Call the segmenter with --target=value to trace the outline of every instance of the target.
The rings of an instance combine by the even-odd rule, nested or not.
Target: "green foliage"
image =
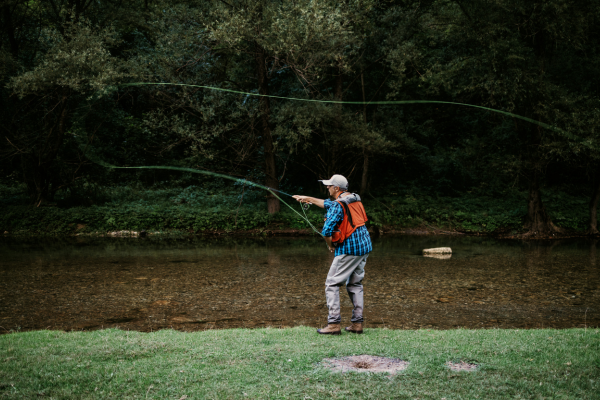
[[[0,17],[0,130],[0,181],[12,184],[16,177],[26,185],[29,201],[37,206],[55,203],[64,208],[84,205],[132,207],[137,200],[120,193],[121,187],[180,191],[177,199],[164,200],[160,193],[135,207],[198,207],[220,213],[218,201],[185,187],[205,185],[210,180],[168,171],[110,171],[89,161],[94,157],[121,166],[162,165],[201,168],[275,186],[293,186],[303,193],[316,190],[316,181],[338,172],[349,176],[352,191],[378,193],[390,185],[418,188],[436,200],[416,195],[417,204],[390,204],[390,210],[373,203],[375,224],[398,226],[424,223],[473,232],[521,229],[527,196],[505,198],[505,192],[588,193],[597,180],[600,118],[599,80],[600,52],[600,1],[555,0],[543,1],[504,0],[451,2],[409,0],[396,3],[378,0],[269,2],[244,0],[220,1],[39,1],[9,0]],[[478,110],[452,106],[410,105],[398,107],[376,105],[371,102],[390,99],[455,101],[497,108],[560,127],[567,135]],[[588,202],[551,195],[543,202],[559,226],[582,230]],[[196,84],[285,97],[367,102],[361,105],[303,103],[216,92],[183,86],[115,86],[133,81]],[[261,212],[264,193],[245,199],[237,218],[246,212]],[[220,201],[229,216],[239,203],[227,195]],[[15,205],[22,200],[6,192],[1,202]],[[493,199],[493,210],[477,203],[482,199]],[[227,230],[230,223],[221,218],[213,224]],[[189,229],[202,225],[186,222]],[[465,199],[463,205],[450,198]]]
[[[0,224],[5,229],[16,233],[26,231],[33,233],[63,234],[76,232],[78,224],[85,225],[85,229],[80,232],[96,232],[101,233],[124,230],[179,231],[200,231],[231,230],[235,228],[235,214],[229,213],[217,213],[199,208],[192,208],[182,209],[176,206],[150,206],[133,204],[116,208],[105,206],[96,206],[81,208],[77,207],[65,209],[47,207],[32,211],[30,207],[10,207],[2,217]],[[238,217],[237,222],[238,229],[249,229],[264,228],[270,220],[268,214],[264,213],[243,211]]]
[[[40,59],[38,65],[32,70],[13,78],[7,87],[22,97],[32,93],[37,93],[58,88],[71,89],[76,92],[92,94],[103,90],[127,76],[122,60],[111,55],[109,49],[118,45],[119,41],[117,34],[113,28],[96,29],[88,22],[84,20],[67,24],[62,32],[51,28],[45,29],[41,35],[50,47],[46,54]]]
[[[309,223],[286,207],[275,216],[267,214],[262,200],[264,195],[262,191],[245,189],[242,199],[241,192],[197,186],[190,186],[184,189],[168,188],[150,190],[132,187],[120,187],[96,188],[95,197],[86,199],[57,196],[57,207],[34,208],[17,204],[23,202],[22,188],[0,187],[0,193],[4,194],[4,212],[0,219],[0,231],[8,231],[12,233],[59,234],[94,233],[101,234],[120,230],[207,233],[218,231],[254,231],[258,232],[285,229],[310,229]],[[424,195],[368,198],[364,200],[370,224],[384,229],[433,228],[471,233],[494,233],[521,232],[526,211],[523,200],[525,193],[512,192],[500,199],[483,196],[435,197]],[[547,194],[550,201],[549,211],[557,226],[583,232],[587,227],[586,199],[557,192],[551,192]],[[324,210],[313,206],[305,213],[311,224],[320,229],[323,224]],[[304,215],[296,202],[286,197],[283,199],[302,215]],[[92,206],[76,205],[90,201],[94,202]]]
[[[380,198],[376,201],[368,200],[368,215],[373,223],[391,228],[401,229],[419,227],[427,227],[471,233],[480,233],[521,232],[523,228],[524,217],[526,213],[524,198],[525,193],[508,193],[500,199],[484,196],[466,195],[459,197],[433,197],[424,195],[416,197],[407,194],[404,198]],[[585,231],[588,217],[585,206],[586,200],[580,197],[566,195],[560,192],[549,193],[552,206],[548,208],[551,216],[558,226],[578,231]]]
[[[25,204],[28,199],[26,193],[26,188],[20,185],[0,185],[0,205],[14,205]]]
[[[290,69],[304,82],[313,84],[324,78],[326,66],[336,63],[345,64],[344,54],[349,46],[355,39],[352,29],[349,10],[337,1],[328,0],[317,2],[306,0],[283,2],[235,0],[230,3],[212,1],[214,6],[206,23],[210,34],[210,38],[236,54],[252,54],[256,45],[278,61],[272,64],[274,69]],[[342,68],[350,68],[346,64]]]
[[[76,193],[63,198],[57,196],[57,206],[37,208],[23,205],[15,205],[18,201],[23,202],[23,189],[0,186],[0,193],[4,195],[5,212],[0,218],[0,230],[16,233],[57,234],[90,233],[102,233],[122,230],[176,232],[200,232],[244,230],[263,230],[273,223],[275,229],[281,228],[304,229],[309,228],[308,223],[289,209],[275,216],[268,215],[261,201],[264,195],[262,191],[245,189],[242,197],[241,192],[221,191],[195,186],[190,186],[184,189],[161,189],[149,190],[127,187],[94,188],[95,192],[93,197],[82,199]],[[307,212],[310,222],[316,225],[322,224],[323,213],[313,209]],[[91,206],[76,205],[76,202],[93,202]],[[290,204],[300,213],[300,209],[294,200]]]

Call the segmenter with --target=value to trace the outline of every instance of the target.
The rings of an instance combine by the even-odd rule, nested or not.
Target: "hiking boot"
[[[316,330],[319,334],[340,335],[341,333],[341,328],[339,323],[337,324],[328,324],[327,327],[320,329]]]
[[[354,333],[361,334],[363,333],[362,323],[360,322],[353,322],[350,326],[346,327],[345,326],[345,331]]]

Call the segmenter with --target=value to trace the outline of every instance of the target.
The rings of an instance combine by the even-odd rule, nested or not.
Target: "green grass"
[[[300,327],[284,329],[256,329],[214,330],[191,333],[167,330],[151,333],[127,332],[113,329],[89,332],[40,331],[0,335],[0,398],[26,399],[35,398],[71,399],[76,398],[123,399],[216,399],[393,399],[490,399],[505,398],[552,399],[598,399],[600,391],[600,333],[599,329],[539,330],[401,330],[369,329],[362,335],[345,334],[340,337],[325,337],[316,334],[313,328]],[[322,358],[366,354],[401,358],[410,362],[408,369],[395,377],[385,374],[331,373],[318,366]],[[476,372],[452,372],[445,367],[446,361],[473,361],[481,366]]]

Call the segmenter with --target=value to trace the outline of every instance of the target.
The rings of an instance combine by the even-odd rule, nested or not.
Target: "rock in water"
[[[423,255],[440,254],[452,254],[452,252],[451,248],[447,247],[440,247],[438,248],[424,249],[423,251]]]

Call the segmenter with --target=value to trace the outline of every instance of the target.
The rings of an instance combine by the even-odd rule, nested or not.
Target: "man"
[[[359,334],[363,332],[363,288],[364,268],[368,255],[372,250],[372,243],[365,224],[367,220],[360,198],[357,194],[351,194],[347,192],[349,182],[341,175],[333,175],[330,180],[320,180],[326,186],[333,201],[298,195],[292,197],[302,203],[311,203],[327,211],[325,223],[322,232],[330,252],[335,252],[335,257],[330,268],[326,282],[326,296],[329,313],[327,327],[316,331],[320,334],[326,334],[337,335],[341,334],[341,323],[339,289],[345,282],[347,291],[354,307],[350,326],[346,327],[345,331]]]

